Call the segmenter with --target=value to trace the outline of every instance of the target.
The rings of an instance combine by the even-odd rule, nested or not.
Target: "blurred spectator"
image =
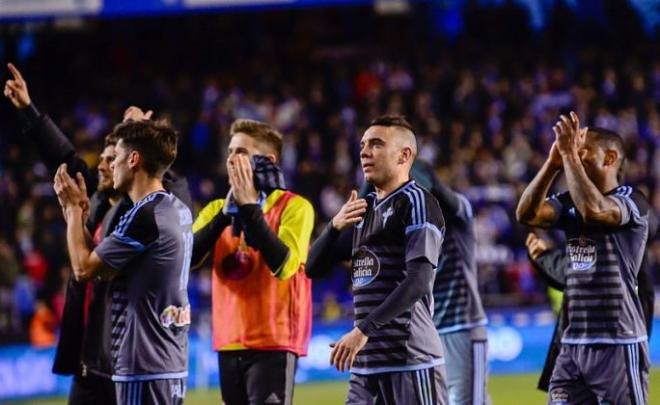
[[[504,38],[483,38],[493,27],[475,26],[451,44],[424,31],[424,10],[417,10],[393,31],[389,25],[365,17],[359,33],[351,20],[326,18],[331,11],[265,15],[252,22],[211,15],[166,19],[97,21],[79,33],[46,32],[35,36],[34,56],[22,66],[36,104],[55,119],[92,166],[102,137],[119,119],[125,106],[140,104],[171,120],[183,135],[175,168],[190,179],[197,206],[226,193],[225,168],[228,126],[237,117],[270,121],[285,133],[282,166],[288,183],[312,201],[318,212],[319,228],[338,210],[351,189],[360,185],[359,141],[367,121],[385,112],[405,113],[417,128],[420,158],[432,163],[447,184],[466,194],[475,207],[481,292],[487,305],[515,305],[539,303],[546,289],[534,279],[525,258],[519,254],[526,231],[511,218],[520,192],[538,169],[554,138],[550,127],[559,114],[573,108],[587,125],[598,125],[618,131],[627,140],[628,181],[646,192],[655,209],[660,212],[660,55],[655,38],[628,38],[617,48],[593,27],[579,27],[566,45],[559,22],[528,38],[516,38],[513,46]],[[48,344],[55,337],[62,273],[68,272],[62,220],[50,188],[51,179],[16,129],[18,117],[1,103],[0,109],[0,339],[6,341],[27,335],[40,344]],[[347,315],[350,281],[346,272],[338,270],[334,276],[314,284],[315,315],[326,320]],[[209,305],[209,268],[190,276],[191,300],[202,320]],[[660,275],[660,240],[648,243],[655,274]],[[199,26],[214,27],[204,32],[204,49],[217,49],[212,55],[189,43],[199,35]],[[311,21],[319,27],[308,36],[291,36]],[[10,31],[4,40],[8,50],[15,39]],[[356,35],[344,38],[342,30]],[[277,43],[277,51],[265,45]]]

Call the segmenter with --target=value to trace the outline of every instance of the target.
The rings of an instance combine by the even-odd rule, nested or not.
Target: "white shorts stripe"
[[[429,370],[431,369],[427,369],[422,371],[424,376],[426,396],[425,402],[429,404],[429,405],[433,405],[431,397],[432,397],[432,395],[429,376]]]
[[[628,368],[628,377],[631,382],[635,404],[643,404],[642,399],[641,390],[639,384],[640,382],[638,374],[638,354],[636,349],[636,345],[627,345],[626,347],[628,354],[629,361]]]
[[[416,370],[415,372],[415,376],[417,381],[417,387],[418,393],[420,400],[422,403],[424,405],[423,400],[424,402],[424,397],[422,391],[421,381],[420,370]]]
[[[431,382],[431,377],[430,372],[434,369],[428,368],[430,369],[426,369],[425,376],[427,388],[427,402],[431,405],[433,404],[433,398]]]
[[[485,352],[486,348],[484,342],[473,342],[473,374],[472,379],[473,385],[472,400],[474,405],[483,405],[485,402],[485,378],[486,380],[485,359],[486,355]]]

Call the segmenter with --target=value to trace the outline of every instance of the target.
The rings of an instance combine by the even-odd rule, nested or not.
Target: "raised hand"
[[[227,162],[227,168],[232,195],[238,206],[257,203],[258,193],[254,185],[253,174],[251,165],[248,156],[244,154],[237,154],[230,157]]]
[[[13,79],[7,80],[4,89],[4,94],[12,103],[16,108],[21,109],[28,107],[31,103],[26,83],[18,69],[13,64],[9,63],[7,66],[12,75]]]
[[[578,116],[573,112],[571,112],[569,117],[562,115],[552,129],[556,136],[555,141],[558,151],[562,156],[578,152],[583,146],[585,141],[588,128],[580,128],[580,124]]]
[[[150,120],[153,114],[153,110],[149,110],[145,112],[137,106],[130,106],[125,110],[123,118],[123,123],[129,120],[136,121]]]
[[[361,221],[362,220],[362,216],[366,211],[367,207],[367,203],[365,199],[358,199],[358,195],[357,191],[353,190],[348,200],[332,220],[332,226],[336,229],[340,231],[348,227]]]
[[[55,174],[54,183],[54,188],[60,204],[65,211],[69,208],[74,207],[81,207],[84,216],[89,214],[89,200],[85,183],[84,178],[81,173],[76,173],[76,180],[70,177],[67,171],[67,165],[62,163]]]

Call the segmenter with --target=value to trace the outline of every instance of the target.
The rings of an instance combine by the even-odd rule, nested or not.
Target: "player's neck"
[[[616,188],[620,185],[617,179],[613,177],[603,177],[600,181],[594,182],[594,184],[599,190],[603,194],[615,189]]]
[[[115,190],[112,190],[108,195],[108,200],[111,206],[114,206],[121,201],[123,193],[119,192]]]
[[[377,199],[381,200],[410,180],[408,173],[404,176],[399,176],[392,179],[386,183],[378,186],[374,185],[376,191]]]
[[[133,203],[138,202],[146,196],[154,192],[164,190],[161,179],[147,176],[146,173],[140,172],[142,173],[137,173],[129,190],[128,194]]]

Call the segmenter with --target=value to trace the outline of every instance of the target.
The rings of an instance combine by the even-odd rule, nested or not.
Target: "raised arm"
[[[348,228],[341,232],[334,228],[330,222],[311,246],[305,269],[307,277],[314,279],[321,278],[329,274],[334,264],[342,260],[346,260],[350,259],[351,248],[352,244],[352,228]]]
[[[88,203],[84,179],[79,172],[75,181],[68,175],[66,164],[62,164],[58,169],[55,176],[54,187],[64,213],[66,221],[66,242],[72,268],[76,281],[84,281],[92,278],[103,272],[104,266],[101,260],[92,249],[85,235],[84,220],[84,205]]]
[[[258,193],[254,184],[254,176],[249,159],[246,155],[238,154],[228,160],[227,166],[232,195],[238,207],[238,218],[244,227],[246,243],[259,251],[274,276],[280,279],[287,279],[295,275],[306,260],[308,248],[314,221],[314,212],[311,204],[301,197],[293,197],[288,203],[281,216],[279,228],[276,234],[266,223],[261,207],[258,201]]]
[[[90,173],[86,164],[76,153],[74,146],[69,140],[47,115],[41,113],[32,102],[28,90],[27,83],[17,68],[12,64],[7,64],[8,68],[13,78],[5,82],[4,94],[18,110],[23,122],[23,131],[26,138],[32,140],[39,153],[40,157],[52,173],[63,163],[67,164],[71,176],[80,171],[84,177],[86,182],[90,186],[89,190],[93,193],[95,178]]]
[[[356,224],[362,220],[362,216],[366,211],[367,204],[365,200],[358,197],[357,191],[353,190],[349,199],[342,207],[339,212],[312,245],[309,254],[305,270],[308,277],[313,278],[319,278],[329,273],[331,266],[341,260],[346,260],[350,258],[352,241],[352,226]]]
[[[300,266],[306,262],[309,248],[309,243],[314,224],[314,210],[310,203],[300,196],[295,196],[289,202],[283,212],[277,233],[273,232],[265,221],[261,208],[258,204],[247,204],[239,207],[239,217],[245,226],[246,242],[260,251],[274,276],[283,280],[292,277],[300,270]]]
[[[217,240],[226,227],[231,224],[231,218],[223,213],[223,209],[226,199],[219,199],[211,202],[202,209],[193,224],[194,242],[191,263],[191,269],[196,269],[202,265],[213,250],[215,244]]]
[[[586,127],[581,130],[578,116],[572,111],[569,118],[563,115],[553,128],[556,135],[556,140],[562,159],[569,192],[575,205],[585,222],[613,226],[620,225],[622,217],[621,207],[612,199],[604,195],[596,186],[587,174],[580,158],[579,153],[584,144],[587,131]]]
[[[519,201],[516,211],[516,217],[517,221],[530,226],[547,228],[553,224],[557,216],[554,206],[546,201],[546,197],[554,180],[562,167],[562,160],[555,142],[551,147],[550,155],[537,174],[524,191]]]

